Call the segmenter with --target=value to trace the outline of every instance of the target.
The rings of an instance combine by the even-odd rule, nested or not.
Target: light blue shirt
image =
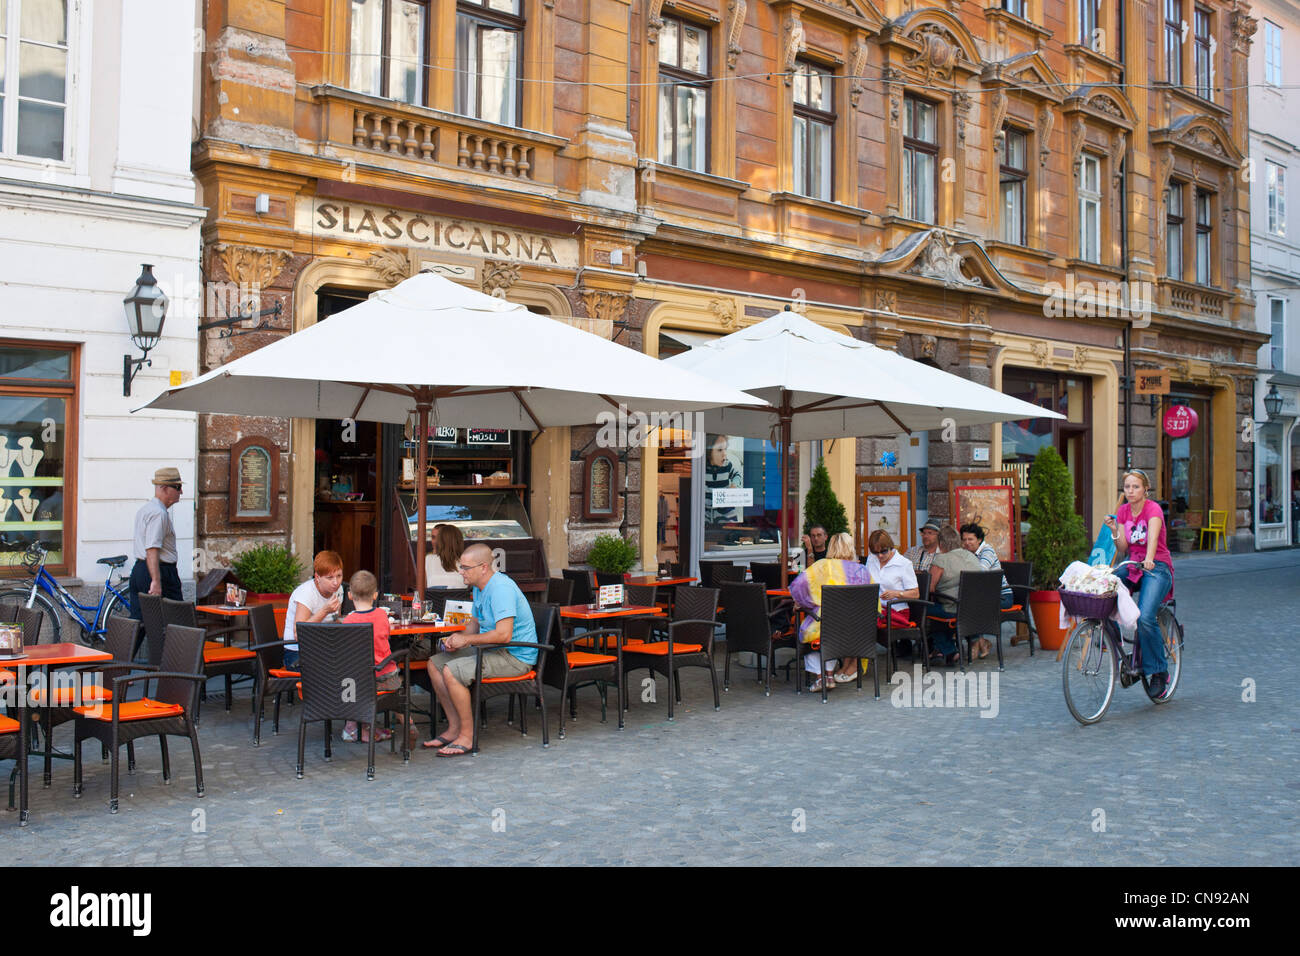
[[[480,632],[491,631],[501,619],[514,618],[511,641],[537,643],[537,636],[531,608],[517,584],[503,573],[495,571],[484,588],[473,588],[472,612],[479,624]],[[505,648],[508,652],[525,664],[534,665],[537,659],[537,650],[533,648]]]

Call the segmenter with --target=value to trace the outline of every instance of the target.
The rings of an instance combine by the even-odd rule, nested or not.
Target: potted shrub
[[[1071,562],[1084,559],[1088,548],[1087,534],[1082,518],[1075,512],[1073,481],[1064,462],[1054,447],[1046,446],[1036,456],[1029,476],[1029,504],[1033,518],[1024,545],[1025,559],[1033,563],[1033,585],[1038,589],[1029,593],[1030,608],[1041,644],[1046,649],[1057,650],[1063,643],[1067,633],[1060,627],[1059,577]]]
[[[596,538],[587,555],[587,564],[600,573],[625,575],[637,563],[637,554],[633,546],[620,536],[611,534],[603,534]]]
[[[249,591],[248,601],[264,603],[280,599],[287,599],[294,588],[303,580],[305,572],[297,558],[287,549],[278,545],[263,544],[247,550],[233,560],[233,569],[243,587]]]
[[[821,526],[826,530],[828,538],[850,531],[845,508],[833,491],[829,473],[822,459],[816,468],[809,484],[809,489],[804,502],[804,517],[803,534],[807,535],[812,526]]]
[[[1180,553],[1188,553],[1194,549],[1199,532],[1197,528],[1183,526],[1173,529],[1168,538],[1172,551]]]

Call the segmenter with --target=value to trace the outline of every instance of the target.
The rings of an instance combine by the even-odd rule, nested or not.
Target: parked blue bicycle
[[[32,578],[31,585],[0,590],[0,602],[19,603],[29,608],[40,608],[45,618],[41,634],[52,634],[54,643],[62,641],[62,623],[59,606],[80,626],[80,643],[97,648],[102,646],[109,621],[114,616],[130,616],[127,578],[120,578],[115,584],[112,580],[114,570],[123,566],[129,558],[125,555],[99,559],[97,563],[107,565],[107,576],[97,605],[85,605],[78,602],[45,568],[47,549],[35,541],[24,553],[23,564]]]

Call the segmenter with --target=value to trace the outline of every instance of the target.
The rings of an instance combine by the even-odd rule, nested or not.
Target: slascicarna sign
[[[305,198],[300,200],[296,212],[296,230],[314,235],[487,257],[550,266],[576,268],[580,262],[577,239],[559,237],[503,226],[426,213],[340,201]]]

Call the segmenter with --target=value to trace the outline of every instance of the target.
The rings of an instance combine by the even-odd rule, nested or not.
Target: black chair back
[[[284,647],[277,643],[282,640],[282,635],[277,632],[273,606],[267,604],[250,606],[248,615],[254,645],[272,644],[276,646],[259,647],[256,652],[264,671],[283,668]]]
[[[720,591],[715,588],[691,587],[678,589],[673,614],[673,622],[706,621],[715,622]],[[687,623],[673,628],[672,640],[677,643],[693,643],[703,645],[705,653],[711,656],[716,630],[711,624],[695,624]]]
[[[567,667],[559,624],[559,605],[548,603],[537,603],[532,606],[533,619],[536,631],[536,642],[550,649],[550,653],[545,656],[542,671],[543,682],[549,686],[562,687],[564,680],[564,672]]]
[[[1008,585],[1013,588],[1016,603],[1027,604],[1027,595],[1021,588],[1030,588],[1032,584],[1032,562],[1002,561],[1001,565],[1002,571]]]
[[[589,604],[594,602],[591,584],[590,572],[579,569],[562,569],[562,577],[572,582],[571,604]]]
[[[611,573],[596,571],[595,575],[597,587],[620,585],[624,584],[624,575],[617,573]]]
[[[162,602],[162,613],[164,626],[176,625],[191,628],[198,628],[197,614],[194,604],[184,601],[178,601],[163,597]]]
[[[104,642],[104,650],[112,656],[113,661],[100,666],[99,670],[104,674],[105,681],[110,687],[112,678],[116,676],[125,676],[125,670],[129,666],[141,625],[139,621],[125,616],[113,616],[108,619],[105,631]],[[123,666],[114,667],[115,663]]]
[[[432,611],[440,617],[445,616],[445,606],[448,601],[472,601],[472,589],[466,588],[459,589],[433,589],[426,591],[427,604],[426,611]]]
[[[916,575],[918,586],[918,600],[923,601],[929,601],[931,585],[932,580],[928,568],[926,571],[920,572]]]
[[[732,567],[733,563],[729,562],[714,560],[705,561],[701,560],[699,565],[700,573],[700,585],[704,587],[715,587],[715,576],[717,569],[721,566]]]
[[[751,577],[754,582],[762,583],[768,589],[779,589],[781,585],[781,568],[779,562],[751,562],[750,567]]]
[[[766,588],[761,584],[729,582],[723,582],[720,587],[721,604],[726,608],[726,641],[728,654],[740,651],[750,651],[765,655],[770,652],[771,624],[767,610]],[[700,588],[701,592],[713,589]]]
[[[567,578],[548,578],[547,589],[544,599],[544,603],[552,605],[565,606],[573,604],[573,596],[574,584],[572,580]]]
[[[719,587],[726,582],[745,583],[745,567],[737,564],[721,564],[714,569],[712,583],[704,586]]]
[[[137,595],[147,642],[147,663],[153,666],[160,666],[163,656],[166,626],[163,615],[163,598],[158,595],[151,595],[142,592]]]
[[[0,607],[0,620],[18,624],[22,631],[23,646],[38,645],[44,616],[40,608],[28,608],[22,604],[7,604]]]
[[[851,657],[875,657],[877,645],[876,626],[880,585],[832,585],[821,587],[820,636],[820,647],[823,660]]]
[[[1001,629],[1000,599],[1002,571],[963,571],[960,575],[959,582],[956,625],[958,638],[999,634]]]
[[[635,606],[646,606],[651,607],[655,606],[656,596],[656,585],[625,585],[625,604]]]
[[[367,623],[333,624],[301,622],[296,625],[295,633],[300,653],[298,665],[301,674],[304,722],[339,719],[371,722],[375,714],[376,691],[373,624]],[[345,695],[339,691],[348,686],[355,692]]]
[[[166,672],[201,675],[203,671],[203,657],[204,633],[202,629],[169,624],[165,629],[161,671]],[[202,682],[162,677],[157,682],[154,699],[162,703],[181,705],[192,716],[196,711]]]

